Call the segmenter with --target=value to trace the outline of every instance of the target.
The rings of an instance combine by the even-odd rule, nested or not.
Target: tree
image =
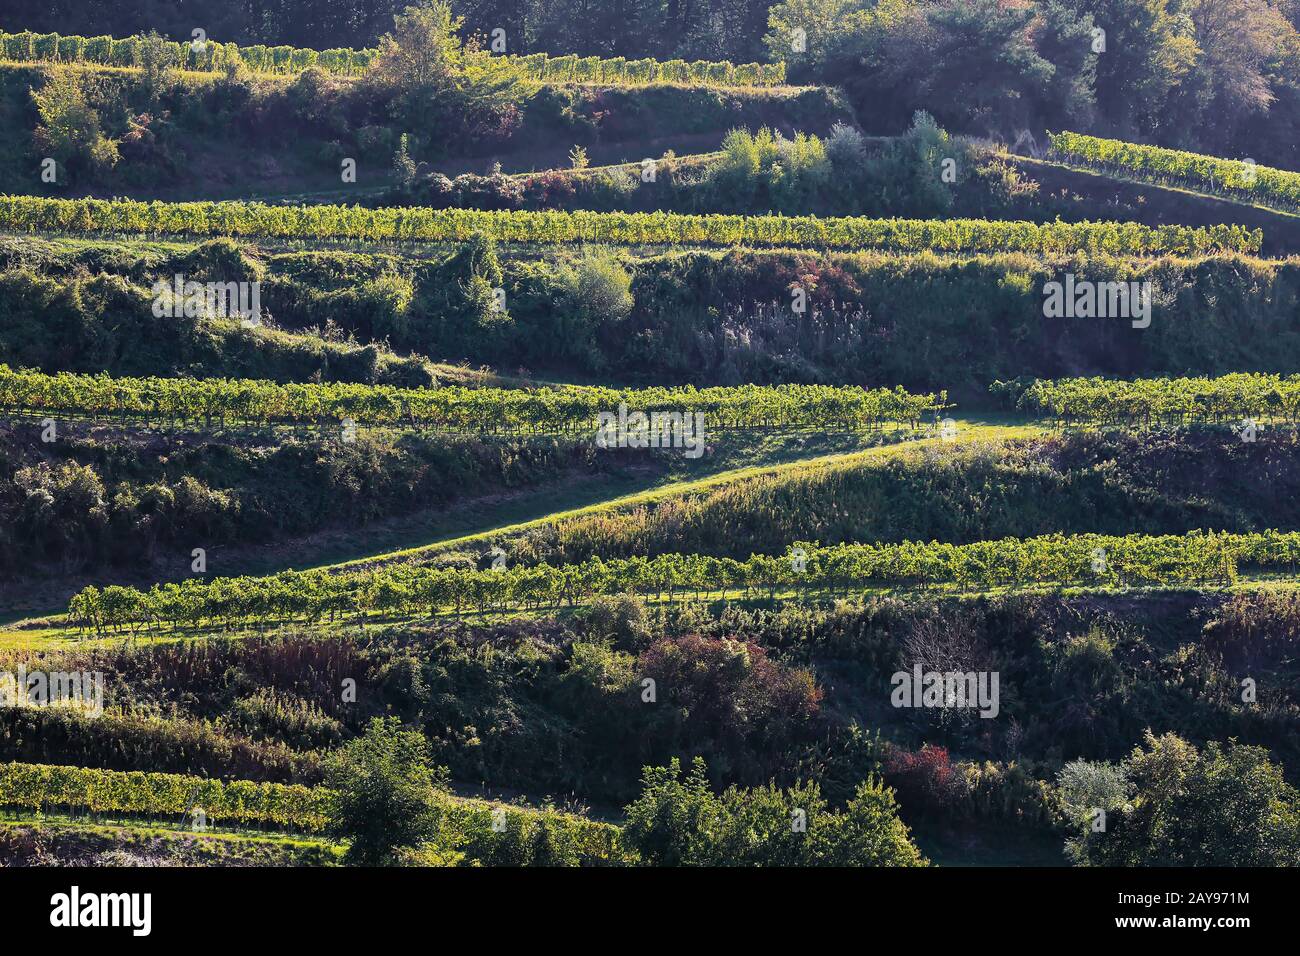
[[[449,140],[461,138],[473,141],[507,134],[520,122],[519,104],[536,89],[525,81],[523,67],[504,57],[495,57],[464,45],[458,35],[464,20],[454,16],[449,5],[441,0],[424,0],[396,17],[393,31],[381,38],[376,58],[367,74],[366,82],[387,105],[391,116],[403,129],[416,130],[425,149],[442,149]]]
[[[1280,768],[1269,761],[1267,750],[1230,741],[1226,746],[1210,741],[1203,751],[1172,733],[1157,738],[1149,731],[1124,764],[1124,773],[1132,786],[1132,801],[1120,804],[1125,792],[1113,781],[1086,785],[1063,776],[1067,798],[1077,802],[1076,792],[1112,805],[1104,831],[1094,832],[1088,820],[1070,845],[1072,854],[1081,865],[1108,866],[1290,866],[1300,859],[1300,792],[1286,783]]]
[[[1187,9],[1193,23],[1197,57],[1174,97],[1173,112],[1189,128],[1224,149],[1235,146],[1239,129],[1253,118],[1267,116],[1278,98],[1276,88],[1287,82],[1285,62],[1289,49],[1292,59],[1289,81],[1292,86],[1300,77],[1295,72],[1300,40],[1282,12],[1262,0],[1194,0]]]
[[[176,65],[175,56],[170,46],[154,29],[140,41],[138,52],[142,87],[151,106],[156,106],[164,90],[170,85],[172,74]]]
[[[631,290],[632,278],[616,256],[606,251],[585,251],[575,263],[562,265],[558,273],[558,280],[563,289],[565,307],[555,316],[557,336],[555,342],[557,353],[580,360],[587,368],[599,368],[603,356],[596,343],[599,333],[627,319],[635,302]]]
[[[1026,104],[1043,97],[1057,70],[1036,51],[1028,30],[1035,16],[1034,8],[1005,5],[998,0],[950,0],[933,8],[928,15],[933,38],[920,80],[922,102],[933,105],[940,118],[991,129],[1010,123],[1019,127],[1030,121]]]
[[[1197,54],[1191,19],[1172,10],[1169,0],[1078,0],[1081,11],[1090,14],[1096,28],[1104,31],[1105,51],[1096,60],[1096,97],[1102,116],[1121,130],[1156,130],[1165,125],[1165,111],[1170,95],[1191,68]]]
[[[886,19],[862,0],[787,0],[772,6],[768,16],[768,29],[764,42],[772,59],[786,62],[789,75],[796,79],[823,77],[828,79],[838,71],[845,69],[870,48],[870,37]],[[898,0],[888,0],[883,6],[897,9]]]
[[[1092,42],[1094,25],[1090,15],[1079,11],[1063,0],[1048,0],[1036,7],[1036,15],[1031,27],[1037,53],[1054,66],[1054,72],[1043,88],[1036,95],[1036,112],[1042,121],[1069,121],[1073,127],[1085,126],[1091,121],[1095,103],[1096,64],[1099,54],[1094,51]]]
[[[393,161],[395,177],[404,189],[409,189],[416,175],[416,166],[410,155],[409,148],[409,134],[403,133],[399,140],[399,145]]]
[[[441,817],[437,804],[447,785],[447,770],[433,767],[427,741],[419,731],[403,729],[397,718],[373,718],[363,736],[352,741],[327,762],[326,784],[338,794],[331,833],[351,841],[345,860],[354,865],[385,865],[393,862],[402,850],[421,846],[436,835]]]
[[[797,784],[786,790],[771,784],[750,789],[730,787],[718,796],[710,789],[705,762],[697,756],[688,775],[682,776],[680,761],[675,758],[665,767],[645,767],[642,795],[627,808],[623,839],[647,864],[665,866],[917,866],[926,864],[898,816],[893,793],[877,781],[862,782],[842,813],[830,811],[816,783]]]
[[[926,866],[927,862],[912,841],[907,826],[897,817],[898,808],[894,793],[879,780],[867,780],[860,784],[853,797],[842,812],[830,815],[826,825],[816,828],[813,851],[815,865],[827,866]]]
[[[623,830],[623,840],[636,850],[647,864],[662,866],[702,865],[713,857],[707,835],[716,829],[721,810],[708,782],[706,766],[702,758],[696,758],[689,775],[682,779],[680,760],[674,758],[667,767],[648,767],[643,770],[642,795],[626,808],[626,820]]]
[[[90,176],[113,167],[119,159],[117,143],[105,137],[101,128],[99,114],[89,106],[85,94],[72,72],[52,69],[46,73],[43,85],[31,94],[38,116],[38,124],[32,136],[38,157],[54,159],[57,165],[66,169],[69,178],[74,180],[82,175]]]

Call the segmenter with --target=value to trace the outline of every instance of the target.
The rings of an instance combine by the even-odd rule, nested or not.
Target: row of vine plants
[[[70,626],[94,634],[210,628],[238,629],[293,622],[349,621],[354,618],[554,610],[604,595],[629,594],[672,600],[694,597],[848,597],[873,589],[951,587],[982,590],[1039,586],[1154,586],[1234,583],[1242,570],[1264,573],[1293,573],[1300,562],[1300,533],[1269,532],[1237,534],[1194,532],[1180,536],[1051,535],[1027,539],[1012,538],[961,545],[939,542],[819,545],[801,542],[787,555],[754,555],[745,561],[702,555],[671,554],[606,560],[596,557],[579,564],[477,568],[395,565],[354,572],[288,571],[272,576],[192,579],[155,585],[148,590],[120,586],[88,587],[72,597],[67,612]]]
[[[477,235],[501,242],[530,245],[580,243],[645,246],[736,246],[871,249],[897,253],[938,252],[1119,255],[1250,253],[1260,250],[1263,232],[1236,225],[1193,227],[1176,225],[1148,226],[1131,222],[1046,222],[979,220],[929,220],[767,215],[681,214],[661,212],[496,211],[418,207],[367,208],[341,205],[277,205],[236,201],[171,202],[84,198],[70,199],[9,195],[0,197],[0,230],[18,233],[48,232],[172,236],[220,236],[286,239],[348,239],[378,241],[464,242]]]
[[[1126,176],[1157,184],[1178,186],[1242,198],[1291,212],[1300,211],[1300,173],[1260,165],[1248,160],[1236,160],[1068,132],[1051,135],[1050,149],[1053,156],[1113,175]]]
[[[171,427],[227,425],[341,425],[388,427],[457,434],[554,435],[595,438],[601,413],[616,416],[624,406],[631,431],[635,413],[651,416],[656,412],[702,413],[705,433],[737,429],[771,429],[874,430],[890,424],[914,427],[948,407],[945,392],[913,394],[901,388],[887,389],[812,385],[614,388],[561,386],[532,389],[471,388],[467,387],[413,388],[352,383],[279,383],[261,380],[111,377],[106,374],[46,373],[0,367],[0,410],[12,413],[107,419]]]
[[[1300,424],[1300,374],[1235,373],[1216,377],[1155,378],[1127,380],[1093,377],[1035,381],[1019,393],[1016,407],[1033,415],[1052,419],[1055,424],[1129,428],[1199,424],[1230,424],[1238,426],[1277,420],[1293,428]],[[995,391],[1007,387],[1000,384],[993,385]]]
[[[531,80],[548,83],[578,83],[625,87],[660,83],[720,87],[773,87],[785,84],[785,63],[734,63],[727,61],[698,61],[559,56],[542,53],[507,57]],[[335,75],[355,77],[366,73],[377,54],[377,50],[339,48],[320,50],[287,46],[243,45],[208,40],[184,42],[162,40],[157,46],[161,61],[167,65],[199,72],[220,72],[236,62],[259,74],[294,75],[315,67]],[[77,63],[136,68],[143,63],[149,38],[136,36],[122,38],[69,36],[28,32],[0,33],[0,50],[10,62],[59,64]]]
[[[333,812],[335,793],[327,788],[138,771],[124,772],[94,768],[13,762],[0,764],[0,807],[38,813],[57,812],[98,817],[116,815],[168,823],[184,830],[195,829],[195,824],[317,834],[327,831]],[[436,803],[444,832],[453,834],[468,859],[489,864],[542,862],[578,865],[606,865],[632,862],[619,845],[619,827],[568,813],[445,796]],[[535,860],[537,842],[554,843],[563,853],[552,852],[546,861]]]

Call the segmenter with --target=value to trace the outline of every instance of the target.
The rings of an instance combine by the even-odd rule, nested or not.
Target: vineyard
[[[671,600],[738,594],[750,598],[793,592],[800,597],[846,598],[867,589],[956,587],[960,590],[1084,585],[1129,587],[1233,583],[1241,573],[1293,573],[1300,564],[1300,533],[1198,534],[1182,536],[1054,536],[955,545],[938,542],[907,542],[896,545],[849,544],[824,548],[804,543],[788,556],[753,556],[746,561],[697,555],[666,554],[650,558],[594,560],[571,566],[500,567],[484,570],[406,566],[362,573],[286,572],[273,577],[193,580],[156,586],[147,592],[123,587],[87,588],[71,599],[68,620],[83,632],[99,634],[167,628],[243,628],[293,622],[312,624],[355,616],[397,616],[556,610],[603,595],[628,594]]]
[[[542,54],[502,57],[518,67],[527,78],[542,83],[579,83],[624,87],[659,83],[714,87],[771,87],[785,84],[785,64],[737,63],[722,61],[696,61],[557,56]],[[257,74],[295,75],[316,68],[339,76],[356,77],[364,75],[378,53],[373,49],[341,49],[315,50],[286,46],[240,45],[205,40],[187,43],[159,41],[158,52],[162,64],[193,71],[215,73],[237,63]],[[0,32],[0,51],[6,60],[18,63],[67,64],[78,63],[120,67],[141,67],[148,38],[137,36],[119,38]]]
[[[213,825],[271,827],[308,832],[321,831],[329,817],[329,792],[296,785],[219,780],[162,773],[124,773],[87,768],[6,763],[0,765],[0,805],[34,811],[59,810],[96,814],[123,813],[158,819],[187,819],[198,808]]]
[[[1300,173],[1257,164],[1252,160],[1237,161],[1182,151],[1095,137],[1063,131],[1050,137],[1051,155],[1109,174],[1136,177],[1144,181],[1212,192],[1245,199],[1290,212],[1300,211]]]
[[[503,243],[540,244],[598,243],[640,246],[733,246],[875,249],[890,252],[1019,252],[1037,254],[1084,252],[1090,255],[1189,255],[1258,251],[1263,234],[1239,226],[1187,227],[1174,225],[1155,227],[1115,222],[1045,223],[968,220],[926,220],[632,213],[495,211],[465,209],[395,208],[370,209],[354,206],[284,206],[237,202],[176,203],[0,196],[0,229],[16,233],[109,234],[156,236],[209,236],[376,241],[463,242],[478,234]]]
[[[813,386],[617,389],[599,388],[497,389],[454,386],[434,389],[405,389],[383,386],[199,379],[129,379],[61,373],[53,376],[0,366],[0,409],[31,414],[53,413],[106,418],[176,428],[189,425],[323,425],[335,428],[346,421],[357,426],[394,427],[460,434],[525,435],[552,434],[594,437],[600,413],[616,415],[621,407],[647,415],[662,412],[703,414],[708,431],[740,429],[879,429],[887,424],[915,426],[947,407],[944,394],[911,395],[900,388],[869,390],[847,387]]]
[[[100,4],[62,0],[52,12],[0,13],[0,259],[0,873],[24,866],[329,866],[331,886],[445,867],[1093,867],[1294,867],[1300,851],[1300,208],[1300,28],[1294,3],[1156,4],[1134,11],[1064,4],[580,4],[330,0]],[[292,901],[294,878],[267,892],[250,868],[230,899]],[[383,920],[385,902],[346,888],[321,900]]]
[[[1300,423],[1300,375],[1269,375],[1241,373],[1214,378],[1176,378],[1127,381],[1097,378],[1036,381],[1019,395],[1017,406],[1038,416],[1050,417],[1056,424],[1131,427],[1176,426],[1205,423],[1243,425],[1247,420],[1278,421],[1293,429]]]
[[[191,821],[201,810],[206,826],[250,828],[319,835],[328,825],[334,794],[325,788],[234,780],[225,782],[209,778],[165,773],[126,773],[90,768],[17,763],[0,764],[0,807],[37,812],[63,812],[94,817],[126,815],[149,821]],[[567,814],[443,797],[438,808],[446,826],[484,855],[518,853],[541,828],[558,828],[573,845],[573,865],[607,865],[627,862],[627,855],[618,848],[618,828]]]

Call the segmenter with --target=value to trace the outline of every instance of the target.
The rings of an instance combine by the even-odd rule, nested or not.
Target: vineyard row
[[[182,829],[192,829],[197,819],[204,827],[218,825],[322,833],[330,822],[335,794],[326,788],[243,781],[228,781],[185,775],[148,772],[122,772],[92,768],[16,763],[0,763],[0,806],[35,812],[61,811],[76,814],[124,814],[157,821],[170,820]],[[552,830],[562,829],[579,863],[621,862],[617,827],[568,814],[444,797],[437,803],[443,827],[459,834],[461,843],[476,859],[490,858],[494,850],[508,851],[508,844],[526,840],[540,824]]]
[[[125,586],[87,587],[69,600],[69,625],[92,633],[208,627],[237,628],[289,622],[311,623],[372,614],[402,617],[425,615],[554,610],[606,595],[629,594],[668,599],[734,595],[775,597],[796,591],[800,596],[846,597],[873,588],[953,586],[962,589],[1016,588],[1030,586],[1126,586],[1231,584],[1242,570],[1264,573],[1293,572],[1300,561],[1300,533],[1221,534],[1196,532],[1181,536],[1055,535],[957,545],[943,542],[887,544],[794,545],[789,555],[752,555],[748,560],[677,554],[605,560],[597,557],[579,564],[556,567],[545,565],[474,569],[403,565],[338,575],[321,570],[160,584],[146,591]]]
[[[0,196],[0,230],[18,233],[55,232],[302,239],[347,239],[377,241],[463,242],[478,234],[505,243],[534,244],[598,243],[649,246],[735,246],[871,249],[902,253],[931,250],[935,252],[1120,255],[1252,253],[1261,249],[1262,232],[1235,225],[1151,227],[1131,222],[1036,223],[1025,221],[877,219],[854,217],[779,216],[571,211],[494,211],[416,207],[369,208],[335,205],[270,205],[253,202],[176,202]]]
[[[340,425],[407,428],[434,432],[521,435],[557,434],[594,437],[603,413],[615,431],[632,432],[635,412],[652,417],[655,412],[702,413],[704,433],[743,428],[865,430],[892,424],[915,426],[947,406],[945,393],[910,394],[901,388],[868,390],[860,387],[804,385],[711,387],[659,387],[623,390],[602,387],[517,389],[449,387],[426,389],[350,383],[280,383],[252,380],[161,378],[114,378],[103,374],[45,373],[0,367],[0,409],[13,413],[66,415],[138,421],[172,427],[187,425]],[[626,424],[618,425],[624,407]]]
[[[726,61],[698,61],[559,56],[540,54],[503,57],[520,67],[527,79],[549,83],[585,83],[615,86],[637,86],[658,83],[720,87],[774,87],[785,83],[785,64],[736,64]],[[221,72],[236,62],[259,74],[296,75],[314,67],[339,76],[360,76],[368,70],[378,51],[371,49],[311,49],[286,46],[239,45],[206,40],[201,43],[162,41],[159,50],[163,64],[198,72]],[[136,35],[124,38],[63,36],[56,33],[38,34],[28,32],[0,33],[0,50],[8,61],[24,63],[81,63],[121,67],[141,67],[147,39]]]
[[[1089,136],[1070,132],[1051,135],[1050,146],[1053,155],[1110,174],[1126,175],[1157,184],[1165,184],[1231,195],[1289,211],[1300,211],[1300,173],[1259,165],[1249,160],[1232,160],[1188,152]]]
[[[1270,419],[1282,420],[1293,427],[1300,423],[1300,374],[1235,373],[1213,378],[1200,377],[1121,380],[1096,377],[1036,381],[1020,393],[1016,406],[1036,416],[1052,418],[1057,424],[1083,424],[1095,426],[1150,427],[1156,425],[1183,425],[1191,423],[1230,423],[1238,425]]]

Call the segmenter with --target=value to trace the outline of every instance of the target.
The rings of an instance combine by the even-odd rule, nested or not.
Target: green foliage
[[[56,184],[66,186],[82,177],[91,178],[113,167],[119,159],[118,143],[104,135],[98,113],[88,105],[86,97],[75,75],[62,71],[52,70],[47,73],[43,84],[31,94],[39,120],[33,134],[33,147],[40,159],[50,158],[56,161]]]
[[[36,412],[49,409],[73,409],[90,416],[114,413],[174,424],[218,419],[231,424],[311,423],[325,416],[337,422],[349,417],[357,425],[392,426],[453,433],[564,434],[593,438],[599,412],[617,410],[621,402],[634,410],[694,411],[705,415],[711,432],[762,425],[792,429],[834,426],[842,429],[873,430],[888,424],[917,425],[921,419],[947,407],[944,394],[911,395],[904,390],[817,386],[616,389],[568,386],[527,390],[449,386],[437,390],[349,384],[279,383],[258,380],[133,378],[14,371],[0,364],[0,408]]]
[[[619,259],[608,251],[585,250],[576,261],[561,265],[556,277],[561,288],[558,336],[555,340],[558,356],[570,358],[589,368],[598,369],[603,362],[596,345],[597,338],[630,316],[635,301],[631,291],[632,277]]]
[[[1123,769],[1132,785],[1132,800],[1107,814],[1104,832],[1088,827],[1070,843],[1070,851],[1079,864],[1097,866],[1292,866],[1300,855],[1300,792],[1285,782],[1281,768],[1270,762],[1267,750],[1230,741],[1226,746],[1210,741],[1202,751],[1171,733],[1158,737],[1148,731],[1142,746],[1136,747]],[[1113,799],[1119,796],[1111,785],[1102,796]]]
[[[1091,123],[1176,148],[1198,143],[1206,153],[1233,150],[1294,158],[1297,126],[1295,92],[1300,75],[1295,19],[1267,0],[1172,2],[1164,0],[1054,0],[1015,7],[988,0],[940,0],[931,4],[905,0],[789,0],[772,6],[766,43],[773,59],[788,64],[793,80],[843,85],[859,114],[881,132],[897,130],[916,109],[926,109],[956,131],[1014,139],[1020,131]]]
[[[1267,573],[1300,567],[1300,533],[1234,534],[1196,531],[1185,535],[1053,535],[955,545],[946,543],[844,544],[823,548],[802,541],[807,570],[796,573],[789,557],[753,555],[746,561],[702,555],[663,554],[650,558],[592,560],[575,565],[476,570],[398,565],[375,571],[338,574],[287,571],[272,577],[241,577],[156,585],[147,592],[131,588],[89,586],[70,599],[69,624],[101,634],[169,625],[243,627],[255,622],[317,620],[340,613],[402,615],[457,612],[468,606],[479,612],[560,608],[595,596],[625,593],[671,597],[687,593],[776,597],[780,590],[832,598],[875,588],[954,587],[961,590],[1079,585],[1135,587],[1180,584],[1233,584],[1242,570]],[[789,687],[791,699],[817,703],[809,684],[797,681]],[[678,664],[676,649],[666,649],[665,666]]]
[[[1256,442],[1244,442],[1230,430],[1152,433],[1076,432],[1008,443],[963,442],[854,458],[818,467],[739,479],[708,491],[659,501],[652,507],[627,508],[558,520],[520,536],[507,547],[521,559],[559,564],[687,550],[741,559],[752,553],[779,554],[794,540],[807,536],[826,544],[859,541],[941,540],[960,545],[1004,536],[1029,537],[1057,530],[1070,533],[1182,533],[1202,526],[1245,532],[1300,525],[1300,448],[1288,437],[1261,432]]]
[[[421,358],[399,358],[386,348],[281,331],[270,327],[245,328],[228,311],[186,308],[177,316],[155,306],[173,287],[171,276],[161,277],[151,286],[111,274],[49,278],[21,268],[0,271],[0,305],[8,320],[0,331],[0,361],[49,370],[155,375],[255,376],[278,381],[305,380],[423,385],[433,384],[433,373]],[[406,310],[414,293],[409,281],[388,276],[352,287],[348,297],[367,309],[374,338],[403,336]],[[204,244],[176,264],[189,281],[258,281],[258,263],[243,259],[234,244],[219,240]]]
[[[437,509],[469,494],[532,486],[596,468],[592,451],[545,440],[488,442],[472,439],[438,439],[392,435],[358,436],[354,442],[266,437],[250,444],[238,437],[197,441],[177,449],[125,439],[82,436],[64,429],[53,457],[34,431],[23,440],[9,435],[0,446],[0,572],[7,577],[50,562],[68,569],[108,564],[140,566],[159,554],[188,553],[197,539],[209,546],[261,543],[329,528],[350,528],[418,508]]]
[[[326,763],[326,782],[337,793],[329,832],[348,841],[347,863],[372,866],[391,863],[400,848],[417,847],[435,834],[438,824],[437,802],[447,785],[446,771],[432,766],[427,741],[419,731],[403,729],[400,720],[375,718],[364,735],[348,743]]]
[[[1063,131],[1050,137],[1052,152],[1063,159],[1124,176],[1132,176],[1148,182],[1165,183],[1227,194],[1292,212],[1300,210],[1300,173],[1256,164],[1252,161],[1238,161]]]
[[[1300,419],[1300,375],[1269,375],[1254,373],[1241,373],[1211,378],[1162,378],[1125,381],[1097,377],[1034,382],[1019,395],[1017,407],[1067,424],[1124,425],[1185,424],[1189,422],[1213,422],[1245,427],[1247,421],[1277,419],[1293,425]]]
[[[332,49],[320,51],[288,47],[244,46],[208,41],[200,51],[188,43],[159,42],[152,54],[147,51],[147,38],[133,37],[125,39],[41,36],[0,32],[0,46],[7,58],[22,62],[80,62],[124,66],[146,66],[151,55],[196,71],[220,71],[236,63],[255,73],[298,74],[314,69],[345,76],[360,76],[389,70],[406,60],[383,60],[383,54],[393,52],[381,37],[378,49]],[[588,83],[612,86],[633,86],[657,83],[727,87],[773,87],[785,83],[785,64],[661,61],[646,59],[634,62],[614,58],[539,55],[491,57],[509,62],[513,69],[532,80],[553,83]],[[411,51],[421,47],[431,52],[429,59],[410,62],[426,64],[446,54],[445,38],[460,30],[464,20],[447,14],[413,19],[409,11],[422,9],[416,6],[399,15],[392,38],[409,38]],[[58,39],[57,55],[51,46]]]
[[[1150,227],[1130,222],[1037,223],[972,220],[926,220],[755,216],[513,211],[506,213],[461,209],[394,208],[368,209],[358,206],[278,206],[242,202],[145,203],[128,200],[70,199],[0,196],[0,227],[18,232],[104,232],[191,236],[209,235],[463,242],[478,234],[502,242],[533,244],[600,242],[622,245],[729,245],[744,243],[761,246],[878,249],[895,252],[934,251],[1119,254],[1144,255],[1163,253],[1201,254],[1222,251],[1256,252],[1263,240],[1260,231],[1233,225]]]
[[[388,109],[399,128],[417,131],[426,151],[441,151],[451,138],[477,139],[507,133],[518,121],[518,105],[532,93],[516,60],[485,56],[464,47],[458,33],[463,23],[443,0],[420,0],[395,17],[393,32],[382,37],[364,82],[388,101]],[[398,159],[399,181],[408,185],[414,174],[404,136]]]
[[[797,784],[786,791],[771,784],[753,789],[728,788],[719,797],[711,790],[704,762],[697,758],[685,778],[677,759],[665,766],[645,768],[641,796],[627,807],[622,840],[647,864],[661,866],[917,866],[926,864],[899,818],[892,793],[876,780],[862,783],[842,812],[830,812],[815,783]]]
[[[295,785],[220,780],[161,773],[121,772],[74,767],[13,763],[0,764],[0,805],[31,810],[57,809],[72,812],[137,814],[146,817],[189,820],[194,810],[202,810],[209,824],[266,826],[320,833],[330,818],[332,795],[327,791]]]

